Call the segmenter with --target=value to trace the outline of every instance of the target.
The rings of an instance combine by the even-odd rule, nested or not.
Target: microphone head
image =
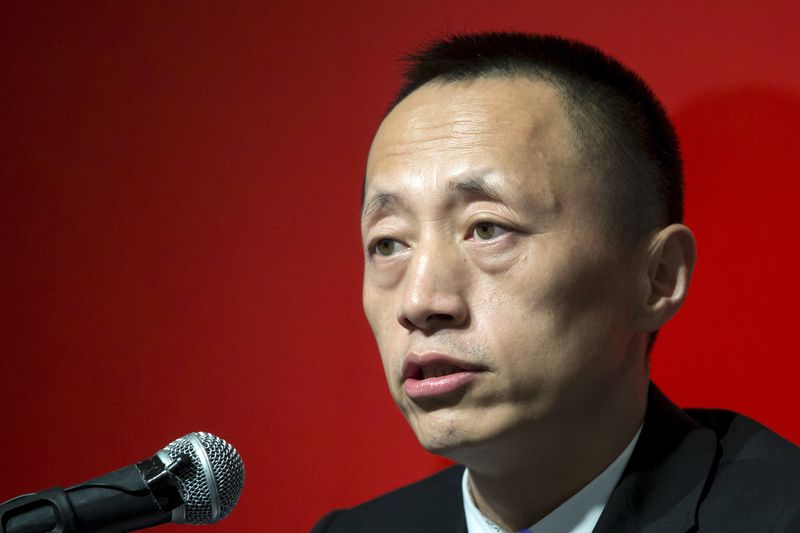
[[[185,504],[172,511],[172,522],[191,524],[210,524],[222,519],[230,513],[240,497],[244,481],[244,467],[241,457],[231,445],[221,438],[205,432],[194,432],[177,439],[156,454],[166,466],[182,455],[188,455],[191,459],[191,464],[180,468],[174,473],[178,481],[178,489]]]

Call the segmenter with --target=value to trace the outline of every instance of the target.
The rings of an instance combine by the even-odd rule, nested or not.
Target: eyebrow
[[[375,213],[395,204],[402,203],[398,195],[388,192],[382,191],[378,191],[370,197],[370,199],[364,204],[361,215],[362,219],[368,219]]]
[[[466,197],[485,200],[498,203],[504,203],[502,196],[497,188],[488,182],[486,178],[482,175],[470,175],[464,178],[449,182],[447,186],[448,191],[457,192]],[[397,194],[385,191],[376,191],[363,205],[361,219],[366,220],[371,218],[377,213],[383,210],[392,208],[396,205],[404,206],[404,202]]]
[[[460,192],[468,196],[487,200],[499,203],[503,203],[503,199],[498,189],[489,183],[483,175],[472,175],[458,181],[449,182],[448,186],[448,190],[453,191]]]

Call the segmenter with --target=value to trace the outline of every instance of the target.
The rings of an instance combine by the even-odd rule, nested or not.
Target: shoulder
[[[800,479],[800,448],[761,424],[746,416],[726,410],[708,409],[687,409],[686,413],[694,420],[715,433],[720,447],[718,461],[719,468],[753,463],[769,470],[775,469],[786,474],[790,477],[794,474]]]
[[[420,481],[406,486],[347,510],[334,511],[322,519],[312,531],[318,533],[382,531],[387,533],[404,531],[426,532],[430,533],[461,532],[464,521],[461,483],[464,467],[459,465],[446,469]]]
[[[704,514],[709,518],[718,514],[730,514],[732,509],[739,510],[734,515],[749,514],[748,519],[763,524],[778,524],[782,521],[800,521],[800,506],[797,499],[800,492],[800,448],[759,423],[743,415],[729,411],[715,410],[687,409],[687,414],[703,426],[715,432],[718,441],[716,463],[701,510],[701,518]]]

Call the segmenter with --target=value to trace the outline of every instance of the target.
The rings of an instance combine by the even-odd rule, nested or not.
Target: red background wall
[[[556,33],[592,42],[637,70],[663,99],[683,138],[688,179],[688,220],[700,242],[699,267],[686,309],[661,336],[654,355],[654,377],[679,404],[740,409],[800,443],[796,331],[797,285],[800,104],[800,9],[796,2],[530,2],[481,3],[460,1],[381,4],[367,1],[274,3],[218,2],[5,2],[0,16],[2,61],[2,181],[0,185],[0,317],[2,436],[0,440],[0,500],[53,485],[69,485],[147,457],[173,439],[194,429],[214,432],[236,445],[247,463],[246,486],[238,508],[215,531],[307,530],[326,510],[355,503],[440,468],[445,463],[421,450],[386,392],[378,357],[360,307],[361,254],[357,228],[361,176],[371,136],[399,80],[398,58],[417,43],[446,31],[509,29]]]

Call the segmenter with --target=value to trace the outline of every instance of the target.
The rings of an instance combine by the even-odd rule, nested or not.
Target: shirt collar
[[[620,479],[638,440],[642,429],[640,428],[626,447],[610,465],[579,491],[531,527],[519,533],[590,533],[596,524],[614,488]],[[465,468],[462,480],[462,492],[468,533],[502,533],[505,531],[487,518],[477,507],[471,495],[469,487],[469,471]]]

